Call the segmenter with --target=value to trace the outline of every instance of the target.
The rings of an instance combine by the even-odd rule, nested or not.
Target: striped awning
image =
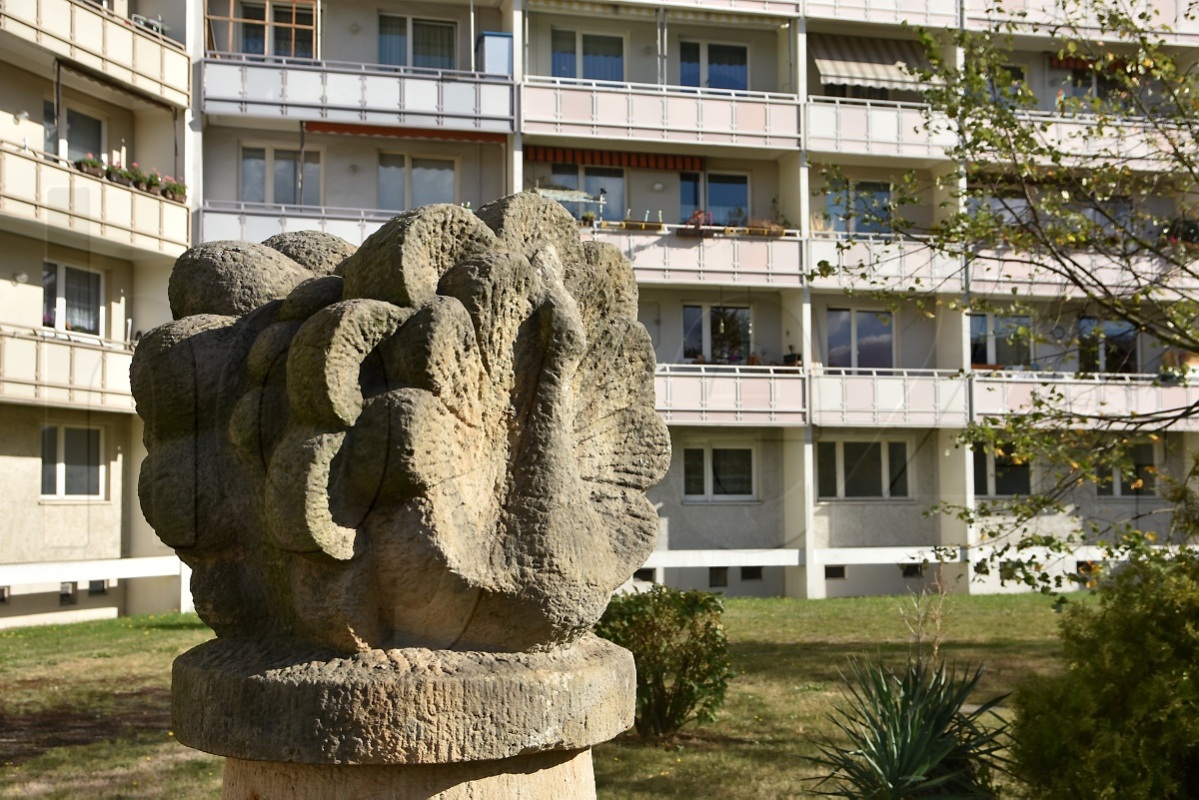
[[[896,89],[914,91],[925,89],[928,85],[909,73],[906,68],[926,67],[928,63],[920,44],[916,42],[829,35],[811,34],[808,40],[822,83]]]
[[[525,160],[529,162],[545,162],[582,165],[587,166],[605,166],[648,169],[667,171],[704,171],[705,157],[670,154],[638,153],[555,147],[536,145],[525,145],[524,150]]]

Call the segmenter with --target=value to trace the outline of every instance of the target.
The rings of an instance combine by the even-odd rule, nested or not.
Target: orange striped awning
[[[334,122],[307,121],[303,123],[305,132],[312,134],[324,134],[421,139],[483,143],[506,143],[507,134],[480,131],[458,130],[440,128],[436,129],[426,129]]]
[[[525,161],[631,168],[639,168],[669,171],[704,171],[705,157],[667,154],[639,153],[556,147],[536,145],[526,145],[524,149]]]

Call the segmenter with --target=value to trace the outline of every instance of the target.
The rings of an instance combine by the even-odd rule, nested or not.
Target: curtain
[[[64,433],[65,495],[95,496],[100,494],[100,478],[99,474],[100,454],[100,431],[95,429],[65,428]]]
[[[413,20],[413,66],[418,68],[439,69],[455,69],[455,26],[450,24],[427,22]]]
[[[693,42],[679,42],[680,62],[679,81],[681,86],[701,87],[701,67],[700,44]]]
[[[551,34],[551,76],[562,78],[573,78],[577,77],[576,66],[576,32],[554,29]]]
[[[404,185],[406,160],[404,155],[381,153],[379,157],[378,178],[378,208],[393,211],[401,211],[406,210]]]
[[[456,203],[454,171],[454,162],[432,159],[418,159],[414,158],[412,162],[412,190],[414,207],[434,203]]]
[[[708,48],[708,84],[711,88],[735,90],[748,90],[748,73],[747,48],[739,46],[710,44]]]
[[[583,34],[583,79],[619,82],[624,80],[623,63],[623,39],[615,37]]]
[[[265,203],[266,168],[265,148],[244,148],[241,153],[241,187],[240,198],[241,202],[260,203]]]
[[[398,66],[407,66],[407,18],[381,15],[379,21],[378,63],[383,65]]]
[[[98,273],[70,268],[64,268],[65,278],[66,325],[69,331],[100,335],[100,291],[101,277]]]

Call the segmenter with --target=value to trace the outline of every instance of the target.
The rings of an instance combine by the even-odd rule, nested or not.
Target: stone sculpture
[[[168,290],[174,321],[153,331],[137,346],[131,378],[148,450],[138,485],[144,513],[159,535],[192,569],[195,607],[219,637],[179,658],[174,675],[176,730],[182,742],[229,757],[225,796],[272,795],[288,770],[318,770],[299,782],[313,796],[370,796],[369,781],[382,781],[388,797],[431,796],[417,786],[454,784],[462,797],[506,795],[514,786],[534,797],[594,796],[592,787],[563,790],[562,781],[590,775],[589,747],[631,725],[633,672],[628,654],[588,633],[615,588],[646,560],[656,536],[658,517],[643,493],[663,476],[669,460],[669,436],[653,409],[653,348],[637,314],[636,284],[629,264],[614,247],[580,242],[574,221],[558,204],[523,193],[471,212],[452,205],[427,206],[394,218],[356,250],[337,238],[312,232],[275,236],[263,243],[212,242],[191,249],[178,260]],[[437,765],[381,776],[364,765]]]

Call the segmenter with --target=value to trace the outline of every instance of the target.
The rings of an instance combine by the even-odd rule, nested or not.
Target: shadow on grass
[[[192,620],[165,621],[151,621],[144,624],[140,627],[159,630],[188,631],[205,631],[210,630],[208,625],[197,619]]]

